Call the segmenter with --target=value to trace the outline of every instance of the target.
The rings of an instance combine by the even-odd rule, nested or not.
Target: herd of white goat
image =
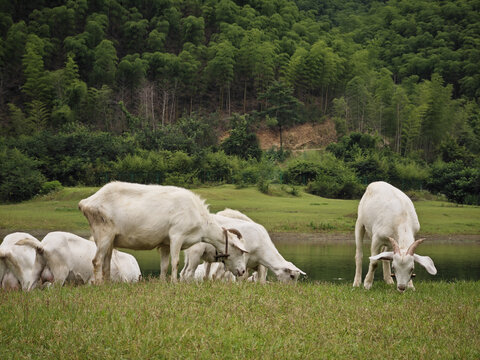
[[[283,257],[277,250],[265,228],[237,210],[228,209],[212,214],[203,200],[192,192],[180,187],[113,182],[104,186],[93,195],[79,202],[79,208],[88,220],[92,236],[90,240],[65,232],[51,232],[40,241],[28,233],[16,232],[6,236],[0,246],[0,281],[2,289],[15,289],[30,290],[68,282],[79,284],[100,284],[104,281],[125,282],[138,282],[141,278],[141,272],[135,257],[114,248],[141,250],[159,249],[161,257],[160,279],[166,279],[168,267],[171,261],[171,280],[176,282],[180,252],[184,250],[184,267],[180,273],[180,280],[222,279],[227,281],[248,280],[265,284],[268,270],[281,282],[295,282],[304,272]],[[421,228],[412,202],[402,191],[385,182],[374,182],[368,186],[358,206],[358,216],[355,228],[356,250],[355,260],[356,268],[353,286],[360,286],[362,274],[362,245],[365,234],[371,239],[371,252],[369,269],[364,281],[364,287],[369,290],[373,284],[374,272],[380,260],[383,264],[384,281],[393,285],[392,270],[397,281],[397,289],[402,292],[408,288],[413,288],[414,262],[424,266],[429,274],[436,274],[436,269],[431,257],[416,255],[415,250],[424,239],[415,240],[415,235]]]

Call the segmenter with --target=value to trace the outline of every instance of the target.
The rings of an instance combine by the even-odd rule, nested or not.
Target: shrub
[[[62,185],[59,181],[55,180],[53,181],[49,181],[44,183],[41,188],[40,193],[40,194],[44,195],[61,190],[63,187]]]
[[[366,154],[371,152],[375,150],[380,146],[381,142],[381,138],[377,136],[373,136],[368,134],[353,132],[348,135],[344,136],[336,143],[332,143],[327,146],[326,150],[334,154],[338,158],[343,159],[348,162],[353,161],[357,155],[362,154]]]
[[[435,193],[442,193],[451,201],[462,204],[480,205],[480,168],[465,167],[462,161],[457,161],[451,163],[437,162],[432,167],[432,173],[427,184],[428,189]]]
[[[201,170],[200,177],[202,181],[207,182],[227,182],[231,181],[235,168],[235,163],[234,158],[228,156],[222,151],[217,152],[209,152],[204,156],[203,161],[200,168]]]
[[[162,183],[164,180],[167,167],[165,159],[160,153],[152,151],[140,151],[134,155],[129,154],[113,163],[111,178],[113,179],[132,182],[145,183]]]
[[[243,186],[247,185],[256,184],[258,181],[260,175],[259,174],[259,168],[258,164],[248,164],[250,165],[242,166],[240,170],[235,173],[233,177],[233,182],[239,186]]]
[[[309,182],[315,179],[320,173],[322,169],[320,164],[315,162],[306,160],[297,159],[288,164],[286,169],[284,172],[284,183],[294,184],[298,185],[302,184],[305,185]]]
[[[382,157],[376,153],[372,153],[365,155],[357,155],[354,159],[349,165],[355,172],[357,176],[363,184],[368,184],[374,181],[384,180],[385,182],[388,178],[388,174],[389,164],[388,160],[384,157]]]
[[[249,158],[260,160],[262,152],[259,146],[257,136],[251,129],[245,116],[234,115],[230,120],[232,128],[229,137],[222,142],[221,147],[227,155],[236,155],[244,159],[251,159]]]
[[[270,181],[262,177],[260,177],[257,183],[257,188],[260,192],[265,194],[269,194],[269,191]]]
[[[359,198],[363,194],[365,187],[362,185],[352,169],[348,168],[342,161],[337,159],[332,155],[326,152],[322,157],[322,159],[319,164],[320,168],[320,172],[314,181],[310,182],[307,187],[307,191],[313,194],[329,198],[337,198],[348,199]]]
[[[17,202],[27,200],[39,193],[45,180],[45,178],[37,168],[38,162],[25,155],[16,149],[4,149],[0,151],[0,200],[10,202]]]
[[[403,190],[422,189],[423,185],[430,176],[430,172],[428,167],[421,165],[411,160],[405,159],[398,159],[395,161],[391,158],[388,173],[388,181],[393,185]]]

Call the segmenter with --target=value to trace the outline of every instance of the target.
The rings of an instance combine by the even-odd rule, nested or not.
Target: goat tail
[[[41,242],[35,239],[27,238],[17,241],[15,244],[18,245],[28,246],[34,249],[40,254],[42,254],[44,250]]]

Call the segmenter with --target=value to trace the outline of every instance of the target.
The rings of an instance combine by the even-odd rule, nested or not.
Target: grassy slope
[[[228,207],[238,209],[266,227],[270,232],[353,232],[356,215],[358,200],[335,200],[322,198],[300,191],[300,196],[292,196],[278,188],[273,189],[274,195],[266,195],[261,193],[254,187],[238,189],[231,185],[194,189],[194,191],[206,199],[212,212]],[[0,228],[10,231],[53,230],[62,230],[88,233],[88,223],[77,207],[78,201],[96,191],[96,188],[65,188],[60,193],[18,204],[0,205]],[[480,207],[468,206],[459,206],[450,203],[435,201],[419,201],[415,203],[421,226],[421,234],[480,234]]]
[[[275,283],[265,285],[212,283],[196,284],[188,283],[172,284],[151,280],[137,284],[126,284],[56,288],[44,291],[0,293],[0,353],[2,359],[53,358],[84,359],[90,358],[107,359],[134,358],[142,359],[165,358],[280,359],[313,359],[328,358],[351,359],[383,359],[393,357],[407,359],[480,358],[480,304],[478,300],[480,282],[417,282],[417,291],[401,294],[379,282],[372,290],[352,289],[350,285],[300,283],[295,286]]]

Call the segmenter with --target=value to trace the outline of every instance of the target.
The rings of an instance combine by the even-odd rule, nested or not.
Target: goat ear
[[[239,238],[233,237],[230,241],[231,245],[237,248],[243,252],[248,254],[249,253],[245,248],[243,244],[237,239]]]
[[[306,273],[293,264],[294,263],[289,262],[290,266],[290,269],[294,271],[298,271],[301,275],[306,275]]]
[[[425,268],[429,274],[433,275],[437,275],[437,270],[432,259],[430,257],[426,256],[421,256],[417,254],[414,254],[414,260]]]
[[[374,256],[370,256],[369,258],[371,261],[374,260],[389,260],[389,261],[393,260],[393,256],[394,252],[390,251],[386,252],[383,252]]]

